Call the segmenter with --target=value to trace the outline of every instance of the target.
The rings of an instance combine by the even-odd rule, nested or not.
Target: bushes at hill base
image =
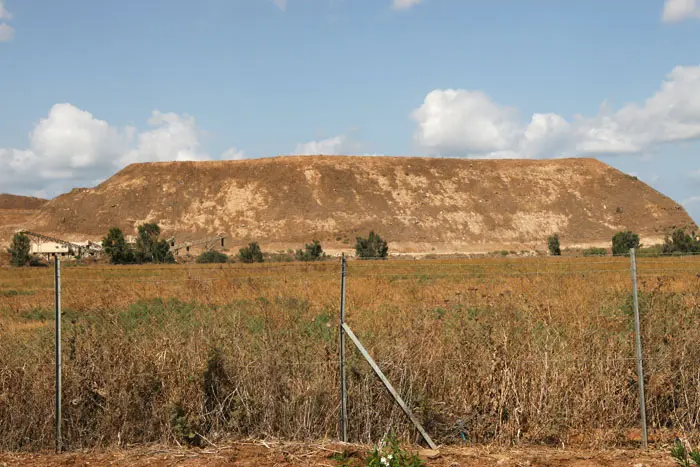
[[[555,234],[547,238],[548,248],[550,255],[555,256],[561,256],[561,251],[560,242],[558,234]]]
[[[689,235],[682,229],[676,229],[671,236],[665,239],[662,249],[662,254],[687,254],[700,253],[700,242],[697,237],[695,232]]]
[[[248,246],[240,249],[238,256],[240,261],[244,263],[253,263],[255,262],[262,263],[264,260],[262,252],[257,242],[251,242]]]
[[[355,248],[357,258],[386,258],[388,254],[388,243],[372,231],[371,230],[367,238],[359,237],[356,238],[356,244]]]
[[[123,232],[117,227],[111,228],[107,235],[103,238],[102,243],[105,252],[110,258],[110,263],[115,264],[152,263],[174,263],[175,260],[167,241],[160,238],[161,229],[157,224],[153,223],[143,224],[138,226],[138,237],[135,247],[127,243]]]
[[[175,261],[169,245],[167,241],[160,238],[161,229],[157,224],[153,223],[138,225],[138,236],[135,249],[135,258],[137,263],[174,263]]]
[[[130,264],[135,262],[133,249],[126,242],[123,232],[117,227],[112,227],[102,241],[103,248],[105,252],[109,257],[112,264]]]
[[[606,256],[608,251],[604,248],[597,248],[593,247],[591,248],[585,249],[583,252],[583,256],[586,257]]]
[[[201,264],[218,263],[228,263],[229,259],[228,255],[218,251],[213,250],[209,250],[202,253],[197,257],[196,262]]]
[[[619,232],[614,235],[612,239],[612,252],[613,256],[622,256],[629,255],[631,248],[639,249],[640,245],[640,240],[639,235],[630,231],[626,231],[622,232]]]
[[[30,253],[31,249],[30,239],[26,234],[19,232],[14,235],[11,245],[7,251],[10,256],[10,265],[17,267],[22,267],[30,264],[32,258]]]
[[[313,261],[321,259],[324,255],[322,247],[318,240],[313,240],[313,242],[309,244],[305,244],[304,250],[300,249],[295,252],[295,259],[302,261]]]

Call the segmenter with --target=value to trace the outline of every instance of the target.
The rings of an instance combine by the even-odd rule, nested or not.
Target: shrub
[[[636,253],[637,257],[659,257],[662,253],[663,245],[654,245],[649,247],[640,247]]]
[[[561,251],[560,242],[558,234],[554,234],[547,239],[550,255],[555,256],[561,256]]]
[[[357,257],[362,258],[385,258],[388,254],[388,247],[387,242],[378,235],[371,231],[367,238],[357,237],[356,240],[356,244],[355,248]]]
[[[161,231],[160,227],[155,223],[147,223],[138,226],[138,237],[136,245],[135,258],[138,263],[174,263],[175,261],[167,241],[159,238]]]
[[[671,450],[671,455],[680,467],[690,467],[694,465],[700,466],[700,451],[688,450],[682,441],[677,439],[674,445]]]
[[[583,252],[583,256],[587,257],[600,256],[606,256],[608,251],[604,248],[597,248],[593,247],[591,248],[585,249]]]
[[[131,247],[126,242],[123,232],[118,227],[114,227],[109,230],[107,235],[103,238],[102,243],[105,252],[110,258],[110,262],[113,264],[129,264],[134,262],[134,253]]]
[[[697,239],[694,231],[691,235],[686,234],[683,229],[676,229],[671,236],[665,239],[662,249],[662,254],[677,254],[696,253],[700,252],[700,243]]]
[[[320,242],[317,240],[313,240],[313,242],[309,244],[305,244],[304,250],[300,249],[296,251],[295,256],[297,260],[302,261],[313,261],[321,259],[323,255],[323,251]]]
[[[31,250],[31,245],[29,237],[22,232],[18,232],[13,237],[11,245],[8,249],[8,253],[10,254],[10,262],[12,266],[21,267],[29,265],[32,259],[30,252]]]
[[[639,235],[630,231],[626,231],[624,232],[619,232],[614,235],[612,239],[612,252],[613,256],[621,256],[628,255],[631,248],[638,249],[640,246],[640,242]]]
[[[368,457],[366,460],[368,467],[423,467],[425,464],[416,454],[408,452],[401,448],[396,436],[392,433],[388,437],[386,444],[383,448],[375,447],[373,451],[369,453]]]
[[[229,257],[225,254],[221,252],[213,250],[209,250],[202,253],[197,257],[196,262],[201,264],[214,263],[226,263],[229,261]]]
[[[262,252],[257,242],[251,242],[248,246],[240,249],[238,255],[241,262],[246,263],[263,262],[264,260]]]

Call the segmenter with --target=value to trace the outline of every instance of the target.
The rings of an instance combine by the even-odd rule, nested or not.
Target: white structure
[[[31,244],[31,254],[59,254],[63,255],[68,254],[70,249],[68,245],[50,241],[33,241]]]

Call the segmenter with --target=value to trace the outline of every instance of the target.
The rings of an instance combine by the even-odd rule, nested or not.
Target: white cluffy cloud
[[[10,41],[14,38],[15,30],[9,25],[6,22],[2,21],[0,23],[0,42],[6,42]],[[8,10],[6,9],[4,0],[0,0],[0,20],[8,20],[12,19],[12,16]]]
[[[352,152],[353,145],[346,136],[342,135],[337,136],[325,139],[306,142],[298,144],[294,153],[297,155],[340,155],[345,153]]]
[[[422,0],[392,0],[392,8],[397,10],[401,10],[410,8],[420,3],[421,3]]]
[[[419,145],[431,152],[441,155],[484,157],[569,157],[585,155],[639,153],[656,144],[700,138],[700,66],[675,67],[658,91],[641,105],[627,104],[615,112],[603,104],[598,114],[592,117],[576,116],[571,121],[555,113],[534,113],[526,123],[520,119],[517,109],[498,104],[481,91],[448,89],[432,91],[426,96],[422,105],[410,114],[417,124],[414,138]]]
[[[700,1],[696,0],[665,0],[662,18],[664,22],[679,22],[685,20],[694,18],[696,19],[700,19]]]
[[[243,151],[237,149],[232,147],[228,149],[221,155],[220,159],[223,160],[240,160],[245,159],[245,155]]]
[[[393,9],[398,10],[402,10],[410,8],[422,2],[424,0],[391,0],[391,5]],[[287,7],[287,0],[272,0],[272,3],[276,6],[282,11],[286,11]]]
[[[116,128],[73,105],[65,103],[54,105],[46,118],[41,119],[29,135],[29,145],[27,149],[0,148],[0,184],[3,192],[15,192],[30,193],[36,190],[51,193],[81,185],[91,185],[125,165],[132,162],[202,160],[211,159],[208,155],[200,150],[200,131],[192,116],[155,111],[148,122],[154,128],[140,133],[133,127]]]
[[[136,162],[169,161],[197,161],[211,159],[208,155],[199,151],[199,142],[200,132],[193,117],[186,115],[181,116],[174,113],[163,113],[155,110],[148,122],[155,129],[140,134],[137,138],[138,142],[137,146],[124,155],[120,161],[123,165]]]

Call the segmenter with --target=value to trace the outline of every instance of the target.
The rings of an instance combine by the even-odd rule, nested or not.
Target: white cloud
[[[685,20],[694,18],[696,19],[700,19],[700,2],[697,0],[665,0],[662,18],[664,22],[670,23],[671,22],[679,22]]]
[[[392,0],[392,8],[397,10],[401,10],[410,8],[420,3],[421,3],[422,0]]]
[[[243,151],[237,149],[232,147],[227,150],[221,155],[220,159],[223,160],[240,160],[245,159],[245,155]]]
[[[351,150],[352,144],[345,135],[342,135],[337,136],[325,139],[298,144],[294,153],[298,155],[339,155]]]
[[[0,22],[0,42],[9,42],[14,38],[15,32],[14,28],[5,22]],[[5,8],[5,4],[4,0],[0,0],[0,19],[11,20],[12,16],[9,11]]]
[[[138,145],[122,157],[121,161],[124,165],[136,162],[163,161],[194,161],[211,159],[208,155],[199,151],[199,144],[200,132],[193,117],[186,115],[181,116],[174,113],[163,113],[159,111],[154,111],[148,123],[156,128],[138,135]]]
[[[700,196],[693,196],[691,197],[686,199],[681,202],[681,203],[685,208],[700,204]]]
[[[557,114],[533,114],[526,124],[522,121],[516,109],[498,104],[482,92],[470,90],[434,90],[426,96],[422,105],[410,115],[418,123],[414,138],[418,144],[430,152],[442,155],[482,157],[562,157],[582,155],[639,153],[656,144],[700,138],[700,66],[677,67],[667,76],[660,89],[642,105],[629,104],[614,112],[604,103],[597,115],[592,117],[578,116],[569,121]]]
[[[6,42],[11,41],[14,37],[15,31],[12,27],[5,23],[0,23],[0,42]]]
[[[391,7],[396,10],[403,10],[408,9],[422,2],[424,0],[391,0]],[[288,0],[272,0],[272,3],[276,6],[282,11],[286,11]],[[343,0],[336,0],[341,1]]]
[[[10,13],[5,7],[5,2],[4,0],[0,0],[0,19],[5,19],[9,20],[12,19],[12,15]]]
[[[153,128],[140,133],[133,127],[117,128],[70,104],[57,104],[51,108],[47,117],[40,120],[29,135],[29,147],[25,149],[0,148],[0,186],[3,192],[36,193],[54,194],[77,186],[93,185],[130,162],[201,160],[210,159],[209,155],[200,149],[201,132],[192,116],[154,111],[148,122]],[[243,152],[230,150],[223,154],[228,158],[242,157]]]

